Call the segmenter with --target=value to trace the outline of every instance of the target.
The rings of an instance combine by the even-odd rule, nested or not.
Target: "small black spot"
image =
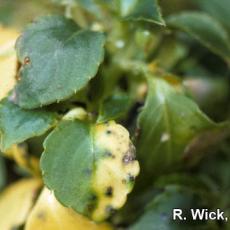
[[[114,214],[116,210],[110,205],[107,205],[105,209],[105,212],[110,215]]]
[[[114,156],[111,152],[108,151],[104,153],[105,158],[106,157],[109,157],[114,159],[115,158],[115,154]]]
[[[135,177],[129,173],[128,176],[128,181],[130,182],[134,182],[135,181]]]
[[[106,134],[109,135],[113,132],[110,130],[106,130]]]
[[[96,201],[97,200],[97,196],[95,194],[91,194],[90,197],[90,201]]]
[[[112,197],[113,195],[113,188],[110,186],[106,188],[105,195],[109,197]]]
[[[86,210],[88,213],[92,213],[96,207],[97,203],[97,196],[94,194],[90,194],[89,197],[89,201],[90,201],[87,206],[86,209]]]
[[[87,212],[92,213],[96,206],[95,203],[90,203],[92,204],[88,204],[86,210],[87,208]]]

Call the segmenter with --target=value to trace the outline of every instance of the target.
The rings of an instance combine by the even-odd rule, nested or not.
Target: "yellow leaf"
[[[1,26],[0,27],[0,100],[5,97],[8,93],[14,86],[16,82],[16,78],[15,80],[17,69],[17,60],[16,53],[14,49],[15,42],[17,37],[18,37],[18,32],[12,29],[8,29]]]
[[[38,189],[41,185],[41,181],[40,180],[32,179],[25,179],[15,183],[7,188],[0,196],[0,229],[3,230],[11,230],[15,227],[19,226],[25,223],[26,220],[30,210],[32,207],[34,200],[36,197],[36,193]]]
[[[37,202],[30,215],[26,224],[25,230],[64,230],[62,229],[71,230],[110,230],[112,229],[109,225],[105,224],[98,224],[79,214],[70,209],[63,206],[58,202],[52,192],[46,188],[42,192]]]

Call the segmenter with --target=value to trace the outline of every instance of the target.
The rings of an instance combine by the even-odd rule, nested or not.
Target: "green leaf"
[[[196,0],[203,10],[204,10],[214,17],[220,22],[221,22],[224,27],[228,30],[229,36],[230,34],[230,23],[229,25],[230,17],[230,1],[228,0]]]
[[[96,221],[100,221],[108,217],[111,211],[119,208],[124,205],[127,195],[132,189],[134,179],[139,171],[139,167],[138,162],[134,160],[134,148],[129,138],[129,134],[127,130],[114,122],[109,122],[105,124],[100,124],[96,125],[77,120],[74,121],[64,121],[49,135],[44,144],[44,152],[41,159],[41,165],[44,182],[48,188],[54,191],[56,198],[64,205],[72,208],[77,212],[89,216]]]
[[[0,148],[2,152],[6,151],[9,148],[14,144],[20,143],[32,137],[39,136],[43,134],[53,126],[56,122],[56,118],[53,114],[43,111],[36,110],[32,111],[27,111],[19,107],[6,99],[0,102]]]
[[[114,120],[120,118],[122,118],[128,111],[130,107],[131,101],[130,97],[125,93],[121,92],[119,92],[109,97],[104,101],[103,102],[100,107],[100,113],[98,118],[98,122],[105,122],[110,120]]]
[[[138,230],[142,229],[149,230],[190,230],[194,229],[199,230],[204,230],[219,229],[213,224],[208,224],[204,222],[198,221],[193,221],[189,222],[189,218],[191,220],[191,214],[190,208],[202,208],[203,203],[199,196],[198,198],[196,193],[185,187],[179,186],[167,186],[164,192],[154,198],[146,208],[144,213],[139,220],[137,220],[135,224],[128,229],[133,230]],[[172,219],[173,210],[174,208],[183,209],[183,215],[188,219],[185,221],[176,221]]]
[[[125,19],[132,20],[138,20],[150,22],[155,23],[161,25],[165,25],[165,23],[161,15],[160,9],[157,0],[119,0],[118,3],[117,2],[121,17]]]
[[[230,40],[227,33],[220,23],[210,16],[204,13],[192,12],[187,12],[175,15],[169,17],[167,21],[170,26],[181,30],[187,33],[197,40],[213,52],[220,56],[227,61],[230,61]]]
[[[22,108],[36,108],[69,98],[81,89],[86,86],[90,79],[94,77],[97,72],[99,66],[103,59],[104,53],[103,47],[105,40],[103,34],[86,30],[81,30],[73,21],[60,16],[49,16],[41,18],[28,27],[19,39],[16,46],[18,57],[22,65],[20,72],[20,80],[16,87],[16,101]]]
[[[218,125],[211,121],[206,115],[201,112],[196,104],[164,80],[156,78],[148,78],[148,94],[145,105],[139,116],[138,123],[140,130],[140,134],[137,140],[137,153],[139,158],[142,162],[143,166],[142,172],[145,172],[151,175],[155,175],[164,171],[170,171],[171,166],[175,171],[175,168],[186,159],[191,160],[193,159],[192,154],[200,157],[199,148],[203,150],[209,145],[216,143],[218,138],[222,139],[223,137],[229,129],[224,124]]]

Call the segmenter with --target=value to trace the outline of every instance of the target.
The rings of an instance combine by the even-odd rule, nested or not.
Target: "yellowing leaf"
[[[63,206],[57,201],[55,197],[51,191],[45,188],[41,194],[37,202],[30,215],[26,224],[25,230],[64,230],[62,229],[71,230],[108,230],[112,228],[109,225],[105,224],[97,224],[85,217],[77,213],[70,209]]]
[[[18,32],[12,29],[10,29],[4,28],[0,26],[0,100],[6,96],[9,91],[13,88],[16,82],[15,75],[16,75],[17,65],[17,61],[16,52],[14,51],[14,47],[16,39],[18,36]]]
[[[129,132],[122,126],[112,121],[100,124],[93,124],[85,121],[75,120],[62,121],[49,135],[44,142],[44,151],[41,158],[41,166],[44,183],[50,190],[54,191],[56,197],[65,207],[70,207],[76,212],[92,218],[95,221],[99,222],[104,220],[110,216],[114,211],[120,209],[125,203],[128,195],[132,190],[135,179],[139,172],[139,164],[135,157],[135,148],[130,139]]]
[[[97,221],[101,221],[107,217],[109,212],[121,208],[125,203],[127,199],[127,195],[131,192],[135,178],[139,173],[140,169],[139,164],[137,160],[135,160],[135,148],[130,140],[129,133],[123,126],[119,125],[112,121],[105,124],[100,124],[96,126],[95,131],[96,149],[102,148],[107,150],[107,154],[108,156],[101,159],[97,163],[97,168],[95,171],[93,182],[93,190],[95,191],[98,198],[97,202],[97,206],[92,215],[92,218]],[[110,133],[108,136],[108,130]]]
[[[3,230],[11,230],[15,227],[22,225],[26,220],[35,198],[36,192],[38,188],[39,188],[41,184],[40,180],[30,179],[26,179],[18,182],[17,182],[6,189],[0,196],[0,229]]]

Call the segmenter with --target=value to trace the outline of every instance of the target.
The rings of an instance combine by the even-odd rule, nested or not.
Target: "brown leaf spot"
[[[46,221],[46,216],[45,211],[41,211],[37,214],[37,218],[41,220],[42,221]]]
[[[24,60],[24,65],[27,65],[31,63],[29,62],[31,62],[29,57],[25,57]]]
[[[110,186],[106,188],[105,195],[108,197],[112,197],[113,195],[113,190],[112,186]]]

